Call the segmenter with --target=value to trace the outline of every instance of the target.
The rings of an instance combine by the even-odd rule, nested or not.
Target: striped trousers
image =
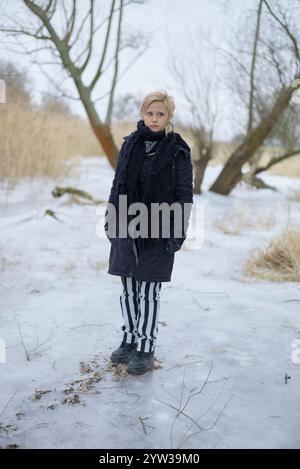
[[[123,290],[120,296],[120,304],[124,323],[121,329],[124,334],[124,342],[132,344],[137,342],[137,351],[148,352],[154,351],[155,345],[157,340],[158,326],[158,318],[160,306],[160,298],[161,282],[154,282],[138,281],[134,278],[121,276],[121,280],[123,285]]]

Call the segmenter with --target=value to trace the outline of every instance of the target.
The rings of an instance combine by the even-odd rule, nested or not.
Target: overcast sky
[[[228,2],[226,9],[222,8],[222,0],[147,0],[146,5],[131,5],[125,9],[124,30],[131,31],[137,28],[151,34],[151,46],[126,74],[122,78],[117,87],[117,96],[130,93],[142,96],[156,89],[167,89],[179,103],[179,97],[174,89],[169,76],[166,62],[168,58],[169,43],[174,51],[184,48],[184,57],[188,58],[190,50],[194,45],[190,43],[184,44],[184,38],[188,36],[188,32],[207,31],[217,43],[221,43],[224,33],[239,20],[243,8],[250,5],[256,6],[257,1],[253,0]],[[31,67],[30,72],[33,79],[33,90],[36,101],[40,100],[42,91],[49,90],[49,84],[36,67]],[[1,58],[17,61],[24,66],[28,66],[28,56],[20,57],[2,47],[0,53]],[[0,1],[0,6],[5,5],[5,9],[11,14],[20,16],[20,8],[21,0],[13,0],[6,2]],[[104,80],[99,91],[100,97],[109,88],[110,82],[109,74]],[[126,50],[121,57],[120,63],[122,71],[130,59]],[[86,116],[81,104],[72,103],[72,107],[79,115]],[[103,10],[102,5],[109,9],[111,2],[107,0],[98,0],[98,7]],[[82,9],[87,4],[86,0],[81,0]],[[67,90],[74,94],[71,83]],[[101,102],[97,106],[101,115]],[[183,61],[182,66],[187,67],[187,62]],[[26,14],[21,19],[26,22]],[[224,127],[218,130],[221,135]],[[205,50],[202,57],[205,58]]]

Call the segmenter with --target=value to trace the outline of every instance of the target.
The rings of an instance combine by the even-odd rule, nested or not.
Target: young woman
[[[175,252],[180,249],[185,239],[193,198],[193,175],[190,148],[180,135],[173,131],[173,125],[170,121],[175,107],[173,97],[162,91],[157,91],[147,95],[143,100],[140,110],[141,119],[137,123],[137,129],[125,137],[120,152],[110,194],[105,226],[106,234],[111,243],[108,274],[121,276],[123,290],[119,300],[124,323],[122,327],[123,337],[121,345],[110,355],[113,363],[128,363],[127,372],[134,374],[142,374],[151,369],[154,361],[154,352],[157,339],[161,283],[171,281]],[[160,215],[151,214],[152,206],[167,203],[170,229],[168,236],[163,233],[162,226],[166,221],[166,215],[161,223]],[[174,212],[169,207],[176,202],[181,209],[185,208],[180,224],[181,232],[179,236],[174,228]],[[129,210],[130,206],[144,213],[137,225],[133,225],[135,210]],[[112,217],[116,223],[116,236],[109,235],[109,230],[113,226]],[[142,234],[141,225],[146,230]],[[114,208],[110,213],[109,206]],[[154,236],[152,229],[156,232]]]

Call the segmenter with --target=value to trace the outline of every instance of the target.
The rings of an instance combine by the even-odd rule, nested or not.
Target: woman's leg
[[[138,282],[133,278],[121,276],[123,286],[123,290],[120,296],[120,302],[124,325],[122,326],[122,330],[124,334],[123,340],[125,343],[134,344],[137,340],[137,320],[139,312]]]
[[[137,351],[146,352],[153,352],[154,350],[157,339],[158,327],[158,320],[160,305],[160,298],[161,282],[146,282],[142,281],[138,283],[138,288],[140,308],[137,320],[137,343],[138,341]]]

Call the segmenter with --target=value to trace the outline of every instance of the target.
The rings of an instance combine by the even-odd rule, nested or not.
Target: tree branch
[[[112,3],[109,18],[108,24],[105,41],[104,44],[102,56],[100,62],[100,63],[94,77],[91,82],[88,88],[89,88],[90,92],[91,92],[96,84],[102,73],[102,69],[105,58],[107,52],[109,36],[110,34],[112,22],[114,11],[115,0],[112,0]]]
[[[114,72],[109,99],[106,117],[105,120],[106,124],[109,125],[111,124],[111,120],[113,107],[113,102],[117,80],[118,73],[119,67],[119,55],[121,36],[121,28],[123,13],[123,0],[120,0],[120,7],[118,27],[117,34],[117,38],[114,59],[115,66],[114,68]]]
[[[249,134],[252,129],[253,125],[253,116],[254,94],[254,80],[256,60],[256,57],[258,45],[260,31],[260,27],[262,8],[263,0],[260,0],[257,13],[257,19],[255,35],[252,57],[250,73],[250,85],[249,98],[248,115],[248,119],[247,134]]]
[[[73,32],[75,23],[77,10],[76,7],[76,0],[73,0],[72,11],[66,25],[66,33],[64,37],[64,41],[67,43],[69,43],[70,38]],[[64,6],[64,2],[63,0],[63,4]]]
[[[291,41],[293,45],[294,53],[296,58],[300,63],[300,54],[296,37],[294,35],[290,30],[290,29],[287,24],[282,21],[273,11],[270,6],[267,0],[263,0],[263,1],[271,15],[280,25],[284,30],[287,34]]]
[[[254,174],[257,174],[263,172],[267,170],[272,166],[281,162],[293,156],[300,155],[300,148],[298,148],[278,157],[273,157],[267,165],[263,167],[258,167],[254,172]]]
[[[90,7],[89,11],[90,19],[90,34],[88,44],[88,53],[84,62],[80,68],[82,74],[89,62],[92,52],[93,47],[94,31],[94,0],[90,0]]]

